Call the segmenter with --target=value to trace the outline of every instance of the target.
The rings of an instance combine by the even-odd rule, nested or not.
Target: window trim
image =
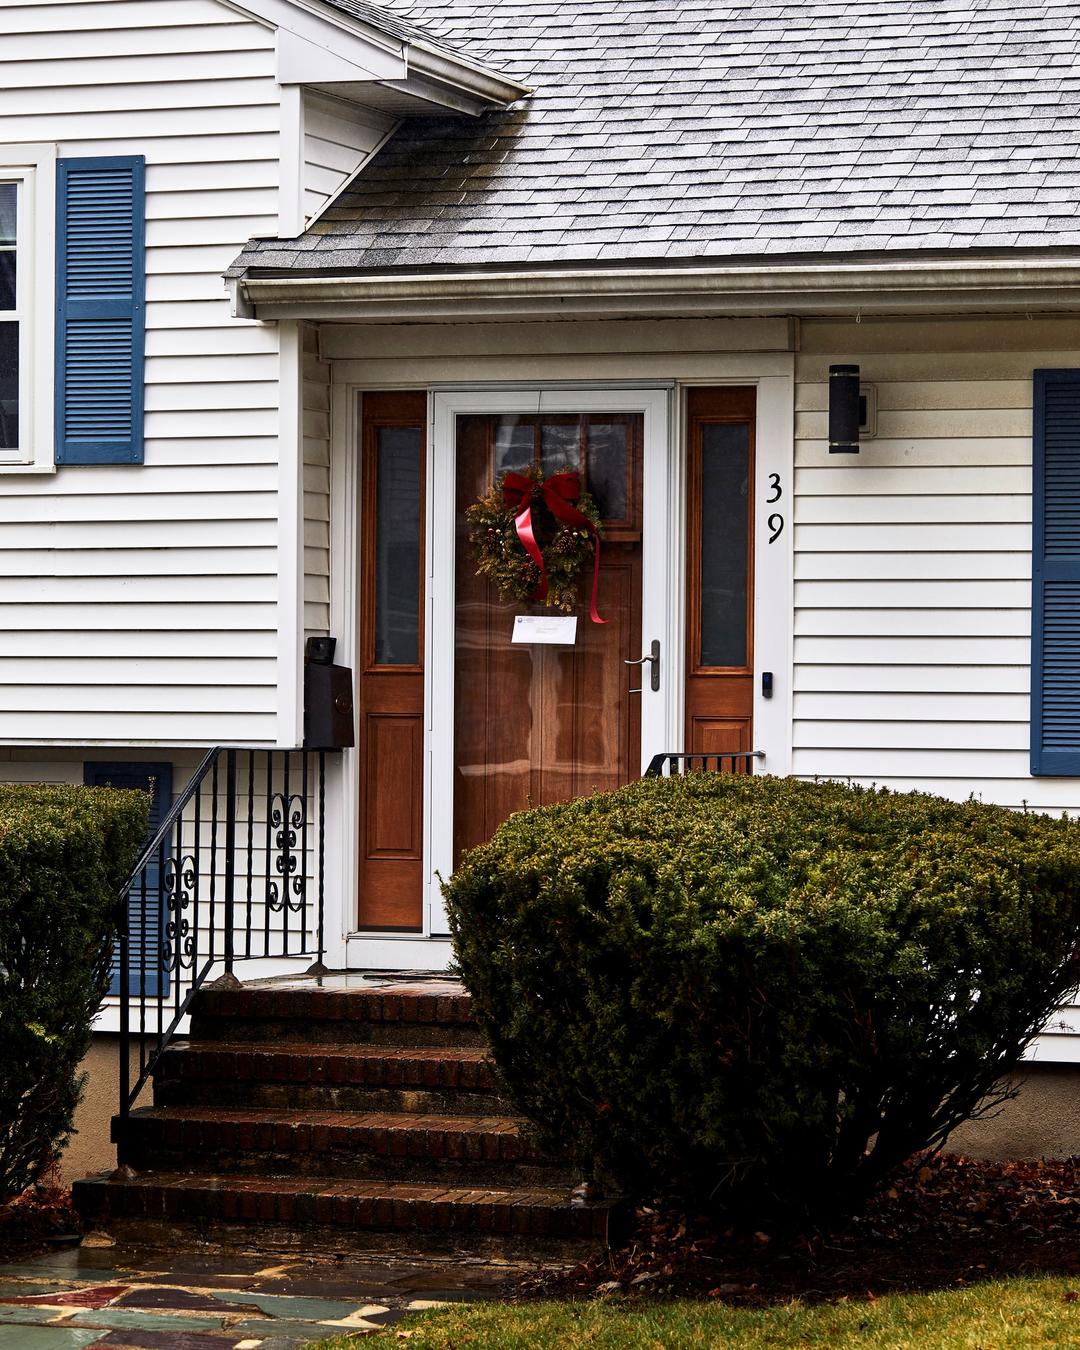
[[[17,285],[15,319],[19,322],[19,409],[20,445],[16,452],[0,451],[0,475],[55,472],[53,385],[55,309],[55,245],[56,145],[47,144],[0,145],[0,181],[20,184],[17,220]]]

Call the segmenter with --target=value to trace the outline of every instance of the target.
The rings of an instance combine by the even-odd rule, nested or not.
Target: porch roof
[[[818,0],[710,2],[695,0],[388,0],[382,5],[331,0],[348,13],[373,9],[535,89],[533,96],[480,118],[454,117],[406,121],[335,205],[297,240],[251,241],[229,273],[396,273],[408,269],[588,265],[871,253],[1052,248],[1080,245],[1080,9],[1055,0]]]

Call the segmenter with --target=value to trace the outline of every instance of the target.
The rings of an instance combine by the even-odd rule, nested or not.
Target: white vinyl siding
[[[305,219],[309,222],[316,217],[384,141],[395,124],[392,119],[315,93],[304,92],[303,181]]]
[[[277,216],[279,104],[273,32],[213,0],[96,0],[92,3],[28,3],[0,8],[0,142],[49,142],[64,157],[144,154],[147,162],[147,292],[145,466],[64,468],[51,477],[4,478],[0,496],[0,741],[135,744],[273,743],[277,734],[277,507],[278,365],[276,328],[233,320],[221,275],[249,236],[274,232]]]
[[[1080,367],[1080,331],[1073,320],[981,320],[804,321],[797,361],[793,770],[801,776],[827,776],[1053,812],[1080,813],[1080,780],[1029,776],[1031,549],[1032,372],[1039,367]],[[862,380],[878,389],[878,434],[854,457],[829,455],[826,440],[827,370],[838,361],[859,363]],[[1080,1007],[1063,1008],[1033,1049],[1035,1059],[1080,1061]]]
[[[1080,334],[1071,320],[945,320],[805,321],[797,360],[793,768],[799,775],[838,774],[902,789],[920,789],[1047,810],[1080,810],[1080,781],[1029,776],[1032,372],[1043,366],[1080,366]],[[878,389],[878,433],[854,456],[829,456],[826,440],[827,366],[848,361],[860,364],[862,380]]]

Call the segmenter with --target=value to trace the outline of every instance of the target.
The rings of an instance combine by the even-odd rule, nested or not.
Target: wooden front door
[[[613,788],[640,775],[640,763],[640,669],[625,664],[641,654],[643,417],[635,412],[618,414],[468,415],[457,419],[454,684],[454,866],[464,850],[486,840],[512,812]],[[603,516],[598,612],[605,623],[590,620],[591,571],[581,579],[575,642],[566,646],[516,644],[511,641],[516,615],[554,613],[542,605],[502,600],[491,581],[478,575],[469,548],[465,510],[508,470],[520,472],[536,463],[546,476],[568,469],[577,470]]]
[[[754,689],[753,644],[753,522],[756,389],[728,387],[691,390],[688,395],[687,606],[686,751],[726,754],[751,750]]]

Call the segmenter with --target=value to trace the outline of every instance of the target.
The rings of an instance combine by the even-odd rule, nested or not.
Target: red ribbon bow
[[[600,541],[593,522],[574,506],[581,494],[579,474],[571,471],[554,474],[539,485],[530,477],[512,471],[505,474],[502,481],[503,502],[514,514],[517,534],[527,553],[539,570],[540,580],[533,594],[535,600],[545,600],[548,592],[548,580],[543,555],[533,531],[531,513],[533,499],[538,489],[548,508],[556,519],[571,527],[585,529],[594,541],[594,572],[590,611],[591,620],[595,623],[607,623],[598,615],[597,600],[599,577]]]

